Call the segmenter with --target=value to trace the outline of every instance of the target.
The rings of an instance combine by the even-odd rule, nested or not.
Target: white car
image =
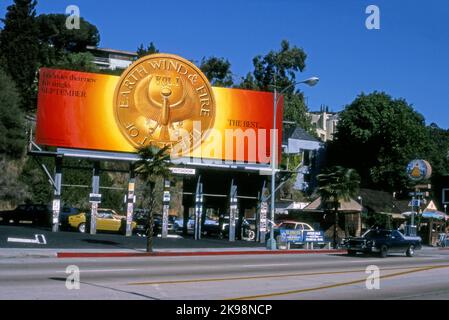
[[[301,222],[291,221],[284,221],[277,226],[276,229],[296,230],[309,231],[315,231],[309,224]]]

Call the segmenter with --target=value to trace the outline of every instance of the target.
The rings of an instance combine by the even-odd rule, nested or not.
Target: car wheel
[[[385,245],[381,247],[380,250],[380,257],[383,258],[387,257],[388,253],[388,250],[387,245],[386,247]]]
[[[353,250],[348,250],[348,255],[351,256],[356,256],[357,254],[357,252]]]
[[[81,223],[78,227],[78,231],[81,233],[86,233],[86,225],[85,223]]]
[[[256,233],[254,231],[250,230],[249,232],[248,230],[248,240],[250,241],[254,241],[256,237]]]
[[[406,256],[409,257],[413,257],[415,253],[415,247],[412,245],[410,245],[406,252]]]

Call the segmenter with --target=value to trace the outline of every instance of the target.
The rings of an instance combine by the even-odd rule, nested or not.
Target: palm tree
[[[140,160],[135,163],[135,174],[144,182],[143,191],[143,207],[148,210],[146,225],[147,247],[147,252],[153,252],[153,235],[154,213],[156,205],[155,190],[157,181],[162,178],[167,179],[171,174],[169,168],[170,164],[169,147],[167,146],[161,149],[151,145],[143,147],[138,150],[138,153]]]
[[[349,169],[338,166],[327,169],[321,174],[317,176],[318,184],[318,193],[321,197],[321,200],[324,206],[325,210],[334,210],[334,216],[335,218],[333,240],[335,249],[337,246],[337,236],[338,214],[338,209],[339,211],[341,201],[350,201],[351,198],[357,195],[360,183],[360,177],[354,169]]]

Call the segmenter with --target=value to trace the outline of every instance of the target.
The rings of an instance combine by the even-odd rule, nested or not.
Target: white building
[[[292,155],[301,155],[302,162],[298,169],[298,173],[294,188],[302,191],[306,191],[313,186],[314,182],[315,174],[319,166],[324,146],[323,142],[320,141],[308,133],[303,129],[299,127],[292,128],[287,128],[285,131],[283,141],[283,149],[285,154]]]
[[[126,70],[138,57],[136,52],[125,51],[110,49],[93,47],[92,45],[87,47],[88,52],[92,53],[95,58],[94,62],[98,67],[100,69],[105,69],[114,70],[121,69]]]
[[[334,112],[329,112],[329,108],[323,106],[319,112],[311,112],[309,115],[311,118],[312,125],[315,129],[320,140],[324,142],[333,140],[334,136],[336,132],[339,120],[339,114]]]

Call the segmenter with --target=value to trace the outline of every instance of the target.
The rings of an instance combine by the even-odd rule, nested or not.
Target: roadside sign
[[[163,198],[163,202],[165,203],[169,203],[171,199],[170,192],[168,191],[164,191]]]
[[[302,242],[303,240],[303,236],[304,232],[300,230],[295,230],[281,229],[280,232],[281,241],[284,242]]]
[[[267,232],[267,218],[268,208],[268,204],[267,202],[263,202],[261,203],[260,216],[260,232]]]
[[[324,232],[320,231],[305,231],[304,234],[304,242],[324,242]]]
[[[430,184],[423,184],[419,185],[416,185],[415,188],[418,189],[430,190],[432,189],[432,185]]]
[[[173,174],[186,175],[196,175],[196,169],[186,168],[170,168],[170,170]]]
[[[102,195],[100,194],[91,193],[90,195],[90,199],[89,202],[92,203],[101,203],[101,201]]]
[[[408,206],[411,207],[420,207],[421,205],[421,200],[417,199],[415,199],[411,201]]]
[[[442,204],[449,204],[449,188],[448,190],[447,188],[442,190]]]

